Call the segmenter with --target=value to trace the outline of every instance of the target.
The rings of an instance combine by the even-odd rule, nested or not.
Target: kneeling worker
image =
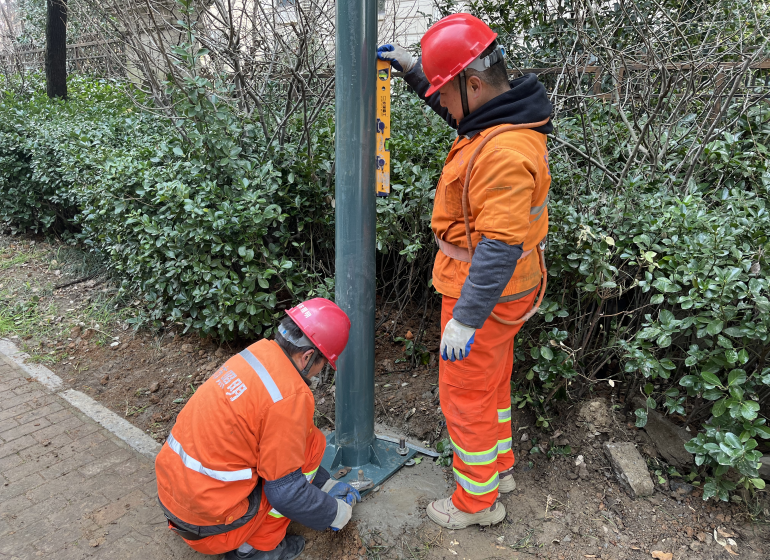
[[[323,298],[315,298],[290,309],[278,328],[275,340],[260,340],[230,359],[196,391],[179,414],[171,433],[156,459],[156,470],[159,499],[169,525],[194,550],[207,554],[226,554],[225,559],[288,560],[296,558],[304,548],[304,538],[285,535],[290,519],[317,530],[342,529],[351,518],[353,504],[361,499],[359,493],[347,484],[333,480],[320,465],[326,444],[325,438],[313,422],[315,403],[309,387],[309,378],[319,373],[327,362],[335,369],[337,359],[347,344],[350,326],[349,318],[336,304]]]

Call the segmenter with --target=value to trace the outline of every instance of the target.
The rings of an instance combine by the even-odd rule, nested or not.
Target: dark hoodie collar
[[[535,74],[527,74],[510,82],[511,89],[491,100],[460,121],[457,135],[471,137],[485,129],[504,124],[518,124],[539,122],[550,117],[552,110],[552,105],[547,96],[545,88]],[[533,129],[544,134],[552,133],[553,128],[551,120],[547,124]]]

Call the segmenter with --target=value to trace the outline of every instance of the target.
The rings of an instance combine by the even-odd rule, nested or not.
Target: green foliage
[[[725,499],[736,486],[757,487],[758,440],[770,437],[764,402],[770,394],[768,251],[770,170],[767,159],[770,131],[766,102],[730,105],[714,135],[704,142],[694,131],[712,109],[696,99],[686,115],[666,122],[664,132],[647,141],[645,149],[662,157],[639,157],[629,166],[630,122],[643,123],[646,117],[605,101],[561,109],[555,134],[600,161],[618,182],[556,141],[549,144],[552,183],[548,248],[549,287],[538,316],[526,324],[517,339],[516,359],[522,375],[514,383],[514,404],[534,407],[541,427],[552,421],[549,401],[592,388],[601,381],[618,382],[628,398],[642,393],[646,405],[636,411],[636,426],[645,426],[649,409],[658,409],[700,430],[688,445],[705,479],[704,496]],[[49,102],[34,79],[21,93],[3,92],[0,112],[0,222],[20,230],[63,232],[104,255],[123,279],[123,289],[140,293],[147,306],[147,320],[176,322],[223,337],[265,335],[283,308],[305,297],[333,291],[333,124],[330,110],[323,113],[307,134],[286,134],[306,141],[267,142],[257,118],[239,113],[228,77],[196,73],[202,55],[190,28],[189,39],[172,53],[187,72],[166,89],[176,113],[168,118],[136,110],[118,83],[72,77],[69,102]],[[379,290],[391,289],[400,301],[414,300],[430,290],[430,268],[435,248],[429,226],[435,186],[452,136],[450,129],[399,85],[393,96],[392,195],[376,202]],[[514,59],[524,65],[546,64],[560,33],[572,24],[556,9],[556,19],[533,4],[527,20],[500,13],[505,3],[484,0],[471,4],[497,21],[500,32],[515,33],[520,21],[532,28]],[[427,360],[424,348],[404,340],[406,355],[418,364]],[[625,30],[612,40],[621,47],[632,40]],[[286,126],[304,132],[301,119],[291,118]],[[603,4],[603,17],[621,17]],[[447,458],[452,454],[449,442],[441,442]]]
[[[15,30],[17,34],[13,39],[21,45],[41,48],[45,48],[45,32],[47,5],[46,0],[15,0],[14,5],[10,8],[17,16],[21,23]],[[81,0],[67,0],[67,43],[72,44],[87,40],[93,41],[95,32],[104,31],[95,20],[92,6],[88,6],[89,2]]]
[[[316,122],[312,138],[312,159],[290,144],[271,152],[255,137],[255,123],[245,119],[228,104],[231,92],[228,83],[192,75],[180,86],[169,86],[168,95],[174,99],[178,118],[168,119],[137,109],[118,82],[71,76],[69,102],[48,101],[40,75],[30,80],[25,95],[4,94],[0,113],[0,223],[20,231],[54,231],[76,239],[108,259],[126,291],[141,295],[147,312],[134,321],[173,322],[226,338],[268,333],[282,309],[304,298],[333,293],[333,176],[333,124],[328,116]],[[393,196],[378,201],[378,249],[406,264],[420,255],[422,268],[429,260],[432,241],[426,224],[431,212],[434,181],[441,163],[421,149],[420,137],[406,127],[404,135],[394,135],[393,150],[402,157],[393,170]],[[418,112],[413,98],[402,93],[394,104],[395,111],[415,122],[431,122],[436,132],[431,145],[436,152],[445,147],[449,134],[439,119]],[[176,54],[193,66],[204,51],[185,51],[182,44]],[[410,340],[408,357],[424,362],[428,357],[423,344],[414,347]]]
[[[585,187],[580,172],[569,166],[558,151],[551,153],[553,183],[550,210],[549,275],[556,290],[549,290],[540,313],[546,328],[534,330],[538,335],[531,351],[534,371],[546,391],[562,379],[582,375],[593,379],[609,360],[617,360],[622,371],[612,374],[627,383],[631,394],[639,387],[646,396],[646,408],[636,409],[637,427],[646,425],[647,409],[658,407],[691,423],[703,421],[703,430],[687,445],[699,465],[711,468],[704,494],[725,499],[736,484],[723,478],[731,467],[739,473],[738,485],[754,486],[759,456],[756,439],[770,437],[760,405],[770,389],[770,371],[764,362],[770,346],[770,306],[767,274],[770,224],[767,205],[770,183],[765,152],[770,130],[761,108],[755,107],[742,116],[734,114],[736,127],[705,146],[704,161],[689,188],[672,193],[661,183],[630,178],[622,189]],[[577,137],[581,133],[576,122],[560,121],[561,137]],[[671,154],[667,167],[674,167],[684,152]]]
[[[453,451],[450,439],[446,438],[436,443],[436,451],[441,455],[436,459],[436,463],[440,466],[451,466],[453,459]]]
[[[143,295],[150,320],[183,322],[186,326],[227,337],[263,332],[279,313],[278,307],[317,293],[327,294],[331,286],[308,267],[316,252],[329,249],[333,234],[328,203],[319,187],[328,186],[329,153],[318,149],[318,159],[309,161],[294,156],[260,163],[252,141],[253,125],[243,123],[218,99],[201,95],[203,78],[191,78],[183,91],[169,91],[180,98],[177,107],[184,120],[176,128],[171,121],[137,110],[115,82],[95,81],[73,76],[70,80],[71,97],[67,103],[48,101],[38,80],[26,101],[5,94],[0,109],[0,221],[20,230],[65,232],[108,257],[114,270],[123,277],[123,288]]]
[[[403,337],[395,337],[394,342],[402,343],[404,346],[404,357],[397,358],[394,363],[404,362],[412,360],[419,365],[427,365],[430,360],[430,355],[425,345]]]

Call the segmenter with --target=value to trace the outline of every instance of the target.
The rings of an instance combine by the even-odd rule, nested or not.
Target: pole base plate
[[[358,480],[358,471],[363,470],[364,477],[373,480],[372,487],[361,492],[362,496],[368,494],[387,480],[403,467],[405,463],[416,455],[417,451],[410,448],[405,456],[398,453],[399,444],[375,439],[370,447],[369,462],[362,465],[343,465],[341,461],[342,451],[335,443],[334,431],[326,436],[327,444],[321,464],[330,474],[334,474],[346,467],[350,467],[350,471],[338,479],[344,482],[350,483]]]

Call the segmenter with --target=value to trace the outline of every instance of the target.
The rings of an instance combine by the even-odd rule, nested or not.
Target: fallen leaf
[[[731,547],[731,546],[728,545],[724,546],[724,547],[727,552],[734,556],[738,556],[738,553],[734,552]]]
[[[651,551],[651,555],[653,559],[654,558],[658,560],[672,560],[673,556],[673,553],[667,553],[660,551]]]
[[[454,554],[455,555],[459,554],[455,551],[451,549],[448,549],[450,553]]]
[[[720,536],[726,538],[733,537],[736,535],[726,530],[728,529],[721,527],[717,527],[717,531]]]
[[[722,546],[726,546],[727,544],[726,540],[720,538],[716,529],[714,529],[713,534],[714,539],[717,543],[718,544]]]

